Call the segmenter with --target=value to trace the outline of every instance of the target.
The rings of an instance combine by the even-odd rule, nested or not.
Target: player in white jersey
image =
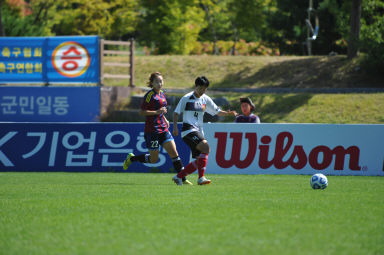
[[[210,149],[208,142],[204,137],[203,128],[203,119],[204,111],[211,115],[225,116],[236,115],[238,114],[234,111],[223,111],[217,106],[209,96],[205,95],[206,90],[209,85],[209,80],[204,75],[195,79],[195,90],[182,97],[175,110],[173,116],[174,125],[173,126],[173,135],[177,136],[179,133],[177,122],[180,114],[183,113],[183,123],[181,133],[182,139],[190,148],[192,153],[192,157],[196,159],[196,160],[190,163],[179,173],[173,177],[173,181],[178,185],[182,185],[182,178],[192,173],[197,170],[199,175],[198,182],[199,185],[209,184],[212,182],[205,177],[204,174],[207,163],[207,160]]]

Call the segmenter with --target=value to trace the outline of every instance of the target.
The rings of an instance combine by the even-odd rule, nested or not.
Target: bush
[[[363,67],[372,73],[378,73],[382,74],[382,70],[384,70],[384,16],[381,14],[384,9],[384,2],[370,0],[368,3],[363,4],[363,16],[368,16],[362,19],[361,30],[361,51],[367,53],[367,57],[363,63]]]

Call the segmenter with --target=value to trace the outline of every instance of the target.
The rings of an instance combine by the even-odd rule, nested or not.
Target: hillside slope
[[[135,86],[134,95],[141,96],[145,91],[139,88],[145,87],[150,72],[159,71],[163,73],[165,80],[165,88],[168,92],[168,96],[180,96],[191,89],[197,76],[206,75],[210,80],[212,85],[206,94],[213,96],[225,98],[228,102],[230,108],[240,112],[239,97],[247,96],[252,98],[256,106],[255,113],[261,117],[262,122],[277,123],[333,123],[354,124],[361,123],[384,124],[384,76],[367,74],[360,66],[361,59],[347,60],[345,56],[283,57],[212,56],[136,56],[135,61]],[[294,90],[287,94],[279,94],[271,92],[265,94],[246,91],[236,93],[229,88],[333,88],[341,88],[346,94],[330,92],[326,94],[310,93],[299,93]],[[119,105],[113,114],[103,117],[102,121],[136,121],[140,119],[137,115],[139,103],[135,103],[133,108],[128,97],[126,102]],[[376,88],[380,92],[372,93],[358,93],[352,88]],[[105,86],[119,85],[128,86],[126,82],[114,82],[106,80]],[[171,94],[172,88],[186,90]],[[232,122],[233,118],[225,118],[225,122]],[[227,92],[213,91],[225,88]],[[169,118],[173,114],[169,112]],[[108,72],[117,71],[113,69]]]
[[[362,59],[347,60],[345,56],[316,56],[308,57],[288,56],[274,57],[252,56],[137,56],[135,59],[135,85],[141,87],[146,86],[147,77],[151,72],[158,71],[162,72],[166,80],[166,87],[171,88],[186,88],[192,86],[196,76],[206,75],[211,82],[213,88],[231,88],[235,87],[260,88],[272,87],[287,88],[343,88],[370,87],[376,88],[380,87],[384,88],[384,75],[373,75],[366,72],[361,66]]]

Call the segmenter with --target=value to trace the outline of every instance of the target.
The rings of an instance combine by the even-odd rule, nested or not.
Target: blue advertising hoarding
[[[57,37],[0,37],[0,83],[100,83],[99,39],[99,36],[61,36]]]
[[[144,138],[144,123],[0,123],[0,171],[53,171],[76,172],[124,172],[122,165],[128,153],[132,152],[137,155],[147,153]],[[156,164],[143,164],[134,162],[129,168],[127,172],[174,172],[170,156],[161,148],[159,160]],[[190,151],[179,136],[175,140],[178,152],[184,164],[188,163],[190,156]]]
[[[2,86],[0,89],[0,121],[17,122],[91,122],[98,121],[100,113],[100,88],[96,86],[82,87],[63,87],[57,86],[46,87],[20,86]]]

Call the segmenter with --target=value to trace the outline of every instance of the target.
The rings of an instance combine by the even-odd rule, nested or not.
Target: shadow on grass
[[[321,57],[306,57],[297,59],[274,62],[263,67],[255,72],[248,66],[237,72],[227,74],[220,83],[214,84],[213,88],[227,88],[232,87],[236,88],[253,87],[297,88],[334,88],[357,87],[382,87],[383,81],[382,77],[373,76],[364,72],[359,66],[357,62],[349,60],[344,56],[325,56]]]
[[[282,119],[283,119],[293,111],[307,104],[309,100],[313,97],[313,94],[306,94],[265,94],[249,95],[255,104],[255,108],[254,112],[260,117],[262,123],[273,123],[277,122]],[[237,99],[231,102],[237,112],[241,113],[240,104]],[[234,121],[232,119],[226,119],[230,122]]]
[[[270,103],[264,105],[259,108],[264,122],[270,122],[272,123],[285,118],[289,114],[296,109],[304,105],[306,105],[313,95],[311,94],[296,94],[292,95],[292,94],[287,95],[275,94],[270,96],[275,100]]]

